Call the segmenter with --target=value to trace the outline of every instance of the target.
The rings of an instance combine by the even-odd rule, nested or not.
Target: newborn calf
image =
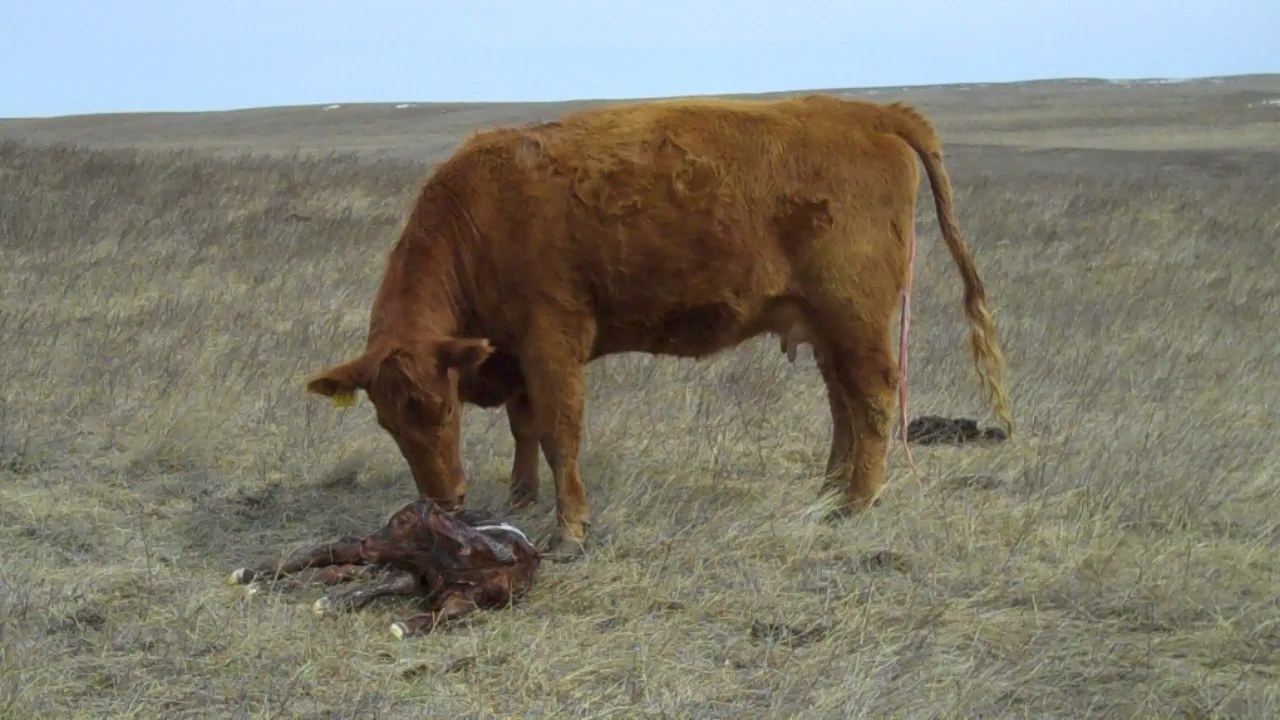
[[[508,605],[531,587],[542,556],[522,531],[487,512],[469,509],[447,512],[427,499],[410,503],[392,515],[386,525],[361,540],[360,555],[363,562],[388,565],[402,571],[387,582],[320,599],[313,608],[319,614],[337,606],[358,609],[377,597],[390,595],[425,594],[430,598],[430,610],[393,624],[391,630],[399,639],[427,632],[444,622],[480,609]]]

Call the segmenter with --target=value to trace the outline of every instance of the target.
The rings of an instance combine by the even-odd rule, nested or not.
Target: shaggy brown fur
[[[623,104],[572,113],[556,123],[496,129],[475,134],[426,181],[376,295],[365,353],[312,377],[307,388],[326,397],[363,388],[375,406],[378,422],[397,440],[423,496],[451,506],[464,494],[453,465],[459,442],[459,375],[481,374],[495,347],[518,360],[526,407],[512,415],[513,433],[538,439],[554,475],[561,532],[557,543],[578,550],[588,531],[589,507],[578,467],[586,363],[600,356],[628,351],[703,358],[765,332],[813,343],[828,391],[834,429],[824,489],[840,489],[844,512],[868,507],[882,490],[898,369],[891,344],[892,321],[905,283],[920,159],[929,179],[943,236],[962,277],[972,353],[987,400],[1006,429],[1012,430],[1002,381],[1003,363],[982,285],[956,224],[940,143],[929,122],[911,107],[812,95],[770,102],[705,99]],[[536,494],[536,472],[522,477],[512,493]]]

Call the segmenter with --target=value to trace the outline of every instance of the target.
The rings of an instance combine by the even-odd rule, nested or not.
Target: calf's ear
[[[487,339],[453,338],[447,338],[440,343],[437,349],[437,360],[442,369],[454,368],[459,369],[467,369],[477,366],[490,356],[495,351]]]
[[[335,405],[344,406],[354,404],[356,397],[354,392],[358,389],[367,389],[372,377],[372,364],[369,357],[362,356],[354,360],[333,367],[313,375],[307,379],[306,386],[308,392],[331,398]]]

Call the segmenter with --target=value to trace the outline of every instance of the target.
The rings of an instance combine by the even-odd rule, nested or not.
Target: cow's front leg
[[[522,393],[509,400],[505,405],[509,424],[515,443],[515,453],[510,480],[510,493],[509,508],[513,510],[523,509],[536,501],[539,489],[539,429],[527,394]]]
[[[541,447],[552,469],[555,483],[559,531],[547,547],[548,554],[571,560],[584,553],[590,521],[590,511],[578,464],[585,390],[585,364],[592,339],[586,322],[574,332],[559,328],[535,335],[537,344],[522,354],[521,360],[534,416],[541,440]]]

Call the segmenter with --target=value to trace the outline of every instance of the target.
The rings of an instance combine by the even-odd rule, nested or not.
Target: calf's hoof
[[[358,597],[353,597],[348,594],[340,592],[318,598],[312,605],[312,612],[318,616],[335,613],[352,611],[361,605]]]
[[[240,585],[250,583],[254,578],[256,574],[251,568],[238,568],[228,575],[227,582],[230,585]]]
[[[390,631],[397,639],[404,640],[411,635],[409,628],[405,623],[397,621],[391,624]]]

